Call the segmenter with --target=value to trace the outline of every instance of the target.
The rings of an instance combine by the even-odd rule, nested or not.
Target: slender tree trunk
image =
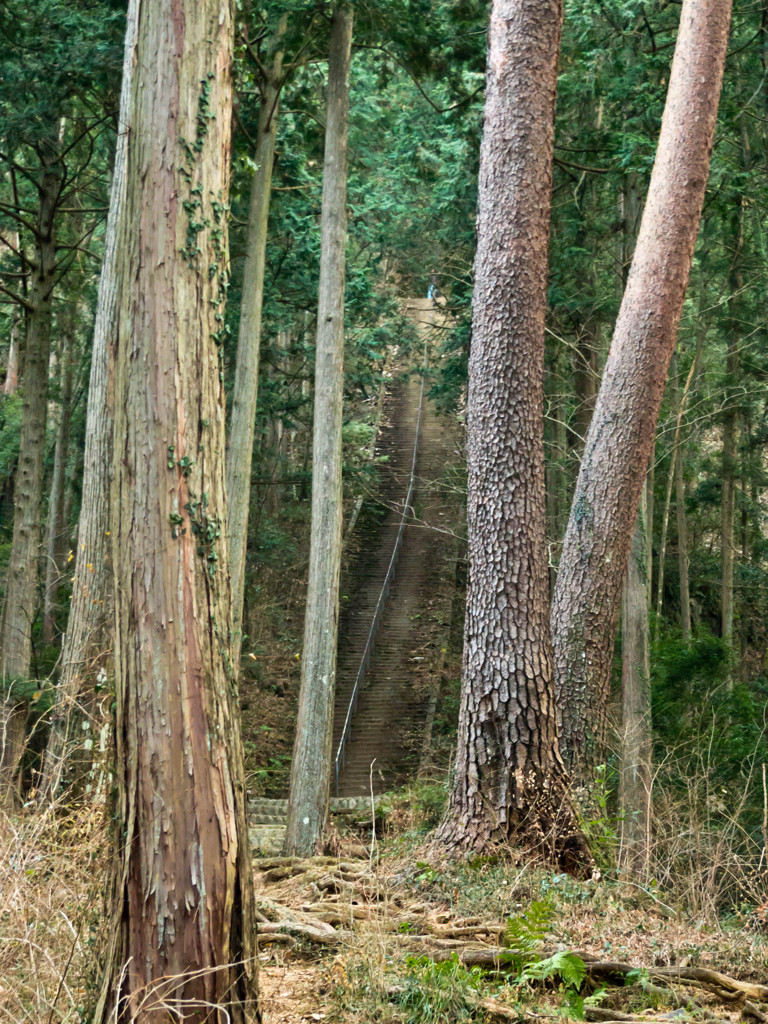
[[[353,21],[353,8],[343,3],[336,6],[332,17],[327,96],[327,112],[321,229],[322,237],[316,350],[310,563],[302,658],[302,678],[293,756],[285,849],[288,854],[308,855],[319,851],[328,808],[335,683],[342,525],[341,444],[343,385],[347,154],[350,62]]]
[[[659,635],[663,603],[667,541],[668,535],[672,492],[675,476],[678,454],[674,442],[664,496],[664,501],[661,511],[661,527],[658,560],[656,606],[656,617],[654,635],[656,639]]]
[[[41,150],[41,168],[34,257],[30,264],[30,284],[27,302],[24,379],[19,457],[14,489],[14,512],[13,533],[0,626],[0,685],[6,697],[0,711],[0,802],[12,793],[23,748],[28,694],[23,687],[30,673],[32,627],[36,612],[39,569],[42,495],[48,396],[48,378],[50,351],[52,296],[55,283],[56,246],[54,224],[62,178],[57,129]]]
[[[576,405],[573,420],[573,426],[576,437],[575,447],[581,452],[590,425],[597,393],[597,385],[599,380],[598,361],[599,340],[596,332],[583,335],[577,342],[573,354],[572,371],[572,380]]]
[[[167,4],[139,0],[137,37],[130,86],[126,192],[117,237],[117,328],[114,376],[115,444],[110,520],[115,587],[116,780],[117,790],[113,926],[96,1020],[156,1024],[173,1020],[214,1019],[239,1024],[258,1020],[252,882],[247,839],[242,748],[236,711],[237,688],[229,652],[231,625],[224,472],[224,403],[219,350],[226,295],[228,178],[231,104],[231,25],[229,4],[214,0]]]
[[[3,383],[2,393],[9,396],[15,394],[18,386],[20,371],[20,342],[24,313],[23,309],[18,307],[11,313],[11,325],[8,356],[5,379]],[[20,245],[20,237],[18,232],[10,232],[11,244],[19,251]]]
[[[70,771],[73,778],[90,765],[92,754],[86,760],[88,764],[78,764],[75,746],[92,742],[91,736],[100,724],[94,717],[96,692],[106,685],[112,644],[113,582],[109,520],[109,501],[113,454],[113,385],[117,295],[117,246],[119,219],[125,202],[127,149],[130,118],[131,79],[138,24],[138,0],[129,0],[126,18],[126,33],[118,127],[104,255],[99,283],[88,392],[82,491],[74,578],[67,626],[62,646],[62,668],[50,721],[50,728],[38,798],[44,800],[56,795],[65,771]],[[88,729],[80,728],[87,721]]]
[[[631,270],[586,445],[561,558],[553,604],[553,629],[559,712],[562,718],[563,742],[572,763],[591,757],[602,741],[610,683],[614,637],[620,609],[620,596],[643,484],[652,446],[665,382],[687,286],[709,168],[730,19],[730,3],[719,0],[684,0],[674,61],[655,165]]]
[[[436,849],[453,856],[479,852],[512,842],[571,871],[580,869],[588,859],[567,795],[568,779],[559,753],[548,607],[542,415],[544,336],[555,99],[562,10],[561,0],[494,0],[490,17],[484,128],[480,167],[468,411],[468,485],[469,567],[461,703],[454,782],[448,810],[436,836]]]
[[[645,501],[641,500],[631,548],[623,594],[622,617],[623,621],[622,654],[622,767],[620,783],[620,802],[622,813],[622,837],[620,862],[627,872],[640,879],[647,876],[650,836],[651,757],[650,648],[649,643],[648,594],[646,570]]]
[[[281,507],[282,491],[280,480],[285,471],[284,447],[285,435],[283,417],[274,412],[269,421],[267,443],[266,447],[271,459],[272,468],[267,486],[265,506],[269,517],[276,518]],[[286,352],[290,344],[288,332],[279,330],[274,351],[274,365],[269,372],[273,381],[277,381],[286,370]]]
[[[72,396],[74,369],[76,354],[76,317],[77,301],[70,298],[68,312],[60,318],[60,328],[62,341],[59,402],[60,410],[54,453],[54,461],[45,538],[45,583],[43,599],[43,642],[50,645],[53,641],[56,629],[56,614],[58,603],[59,583],[64,567],[60,559],[62,545],[61,538],[66,529],[64,510],[66,483],[65,477],[69,453],[69,437],[72,414]]]
[[[234,635],[232,644],[235,669],[239,668],[249,509],[258,386],[263,296],[269,209],[281,86],[283,53],[278,48],[269,73],[264,82],[254,158],[256,170],[252,178],[236,364],[227,452],[228,533],[230,549]],[[288,15],[283,15],[277,33],[278,44],[286,28]]]
[[[737,426],[738,413],[733,392],[733,385],[738,368],[738,343],[734,334],[730,334],[727,348],[726,371],[730,384],[726,398],[727,406],[722,428],[722,487],[720,532],[721,566],[721,637],[731,645],[733,639],[734,609],[734,538]]]
[[[743,247],[743,199],[739,196],[736,218],[736,242],[732,266],[729,276],[730,297],[726,363],[725,413],[723,417],[722,436],[722,487],[720,537],[721,561],[721,637],[731,645],[733,641],[734,603],[734,555],[735,541],[734,534],[738,420],[738,411],[736,395],[737,376],[739,371],[739,334],[741,326],[738,310],[743,283],[741,263]]]
[[[683,448],[681,439],[681,445],[678,450],[675,466],[675,486],[679,581],[680,602],[681,608],[681,632],[684,643],[689,643],[691,636],[691,623],[688,544],[687,515],[685,505],[685,484],[683,466]]]

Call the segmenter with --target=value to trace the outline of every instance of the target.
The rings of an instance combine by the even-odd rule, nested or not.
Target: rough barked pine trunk
[[[595,755],[602,741],[610,684],[614,637],[621,605],[621,592],[645,473],[650,457],[667,372],[683,304],[696,239],[708,172],[727,42],[731,3],[720,0],[684,0],[676,49],[656,159],[633,261],[587,440],[564,543],[552,609],[558,701],[564,748],[571,763],[579,764]]]
[[[262,84],[262,95],[254,157],[256,167],[251,186],[237,353],[229,433],[227,443],[227,462],[226,469],[233,627],[232,653],[235,670],[239,669],[249,512],[251,493],[251,470],[254,442],[258,386],[263,297],[269,210],[282,77],[283,51],[278,49]],[[275,45],[279,45],[287,24],[287,16],[282,17],[276,34]]]
[[[634,532],[624,585],[622,608],[622,698],[620,804],[622,815],[620,864],[632,877],[646,877],[650,848],[651,754],[650,645],[646,554],[645,496],[643,492]]]
[[[88,391],[82,490],[75,567],[67,626],[62,645],[61,672],[50,717],[50,727],[38,797],[42,800],[55,796],[65,772],[73,778],[86,774],[95,755],[79,758],[77,751],[92,743],[95,731],[109,727],[104,715],[96,714],[98,690],[105,689],[112,646],[113,580],[109,526],[109,500],[113,455],[113,383],[117,293],[117,243],[119,218],[124,204],[132,74],[138,21],[138,0],[129,0],[126,17],[126,32],[118,126],[104,254],[99,282]],[[85,720],[90,724],[86,731],[80,727]]]
[[[0,694],[4,698],[0,710],[0,801],[13,798],[18,768],[23,752],[29,693],[28,681],[30,673],[32,629],[36,612],[41,540],[41,516],[48,396],[48,384],[53,290],[55,286],[56,251],[55,220],[63,177],[59,156],[58,125],[56,120],[49,138],[40,143],[39,203],[34,238],[34,254],[29,261],[30,277],[27,298],[22,413],[19,455],[14,487],[14,510],[13,531],[0,626]]]
[[[338,4],[332,15],[326,109],[326,127],[321,224],[321,254],[316,345],[310,560],[302,658],[302,677],[291,773],[285,852],[291,855],[309,855],[319,852],[328,808],[331,767],[342,528],[342,458],[341,443],[343,386],[347,157],[350,63],[353,20],[352,6]]]
[[[118,790],[112,932],[96,1020],[156,1024],[179,1020],[250,1022],[258,1020],[252,883],[246,825],[243,759],[229,646],[231,622],[225,522],[224,405],[220,355],[227,284],[227,224],[231,102],[231,24],[229,0],[140,1],[128,116],[127,183],[117,239],[114,464],[110,519],[115,586],[116,776]]]
[[[436,835],[435,853],[461,856],[512,843],[574,871],[589,860],[567,795],[568,779],[559,753],[549,621],[543,444],[543,362],[556,81],[562,14],[561,0],[494,0],[490,17],[484,126],[480,165],[467,435],[468,473],[468,581],[461,704],[454,782],[447,813]]]

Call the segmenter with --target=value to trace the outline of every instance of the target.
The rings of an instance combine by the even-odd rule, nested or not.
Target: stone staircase
[[[259,797],[251,797],[248,801],[249,834],[252,851],[263,856],[275,856],[281,853],[285,836],[288,805],[288,799],[271,799]],[[371,802],[369,796],[357,796],[359,797],[331,798],[331,813],[337,815],[370,813]]]

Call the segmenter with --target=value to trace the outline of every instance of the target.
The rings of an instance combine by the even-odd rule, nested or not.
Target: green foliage
[[[400,1018],[415,1024],[442,1024],[446,1021],[459,1021],[471,1019],[473,1006],[472,995],[480,989],[484,980],[484,972],[479,968],[465,969],[454,952],[450,960],[436,962],[427,957],[406,957],[407,971],[403,988],[396,995],[396,1003],[407,1016]]]
[[[523,914],[508,919],[503,941],[505,945],[521,955],[521,968],[527,963],[526,958],[539,949],[553,923],[554,913],[551,904],[545,901],[534,901]]]

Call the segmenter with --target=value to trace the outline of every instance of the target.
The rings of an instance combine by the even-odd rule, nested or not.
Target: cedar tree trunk
[[[228,0],[141,0],[129,103],[126,192],[117,237],[114,466],[110,520],[115,586],[116,783],[118,787],[112,933],[96,1020],[156,1024],[179,1020],[241,1023],[258,1020],[252,884],[246,824],[242,748],[236,711],[237,690],[230,659],[230,594],[227,564],[224,470],[224,401],[219,350],[226,297],[228,179],[231,105],[231,20]]]
[[[62,180],[62,169],[59,161],[58,126],[57,121],[49,140],[40,147],[41,167],[34,256],[30,262],[30,283],[27,306],[22,412],[18,466],[15,477],[13,534],[0,625],[0,732],[0,801],[7,799],[13,791],[24,744],[30,671],[32,628],[36,613],[39,571],[43,480],[48,399],[48,383],[53,289],[55,285],[56,245],[54,226]]]
[[[62,667],[54,704],[39,793],[41,798],[54,797],[65,772],[80,774],[85,765],[75,765],[74,749],[98,723],[98,717],[89,716],[90,730],[81,729],[81,703],[94,710],[95,687],[104,688],[112,642],[113,579],[109,527],[109,499],[113,454],[113,383],[117,293],[117,244],[119,219],[125,200],[127,151],[132,75],[138,20],[138,0],[129,0],[126,18],[126,32],[118,129],[104,255],[99,283],[88,392],[82,492],[75,567],[68,621],[62,647]]]
[[[233,628],[232,656],[236,671],[239,667],[250,495],[258,385],[263,296],[269,209],[281,86],[283,52],[278,50],[264,82],[254,157],[256,168],[251,187],[239,330],[226,467]],[[285,32],[287,16],[282,17],[277,34],[278,40]]]
[[[285,852],[290,855],[310,855],[319,851],[328,808],[335,684],[342,527],[342,456],[341,445],[343,386],[347,155],[350,62],[353,19],[352,7],[339,3],[333,12],[330,41],[321,230],[322,236],[316,349],[310,562],[302,660],[302,677],[292,765]]]
[[[589,433],[574,497],[553,600],[552,620],[559,710],[564,748],[574,764],[590,757],[602,740],[610,683],[614,638],[621,605],[621,594],[639,502],[651,451],[665,382],[687,286],[709,168],[730,20],[730,0],[684,0],[676,49],[657,154],[635,253]]]

